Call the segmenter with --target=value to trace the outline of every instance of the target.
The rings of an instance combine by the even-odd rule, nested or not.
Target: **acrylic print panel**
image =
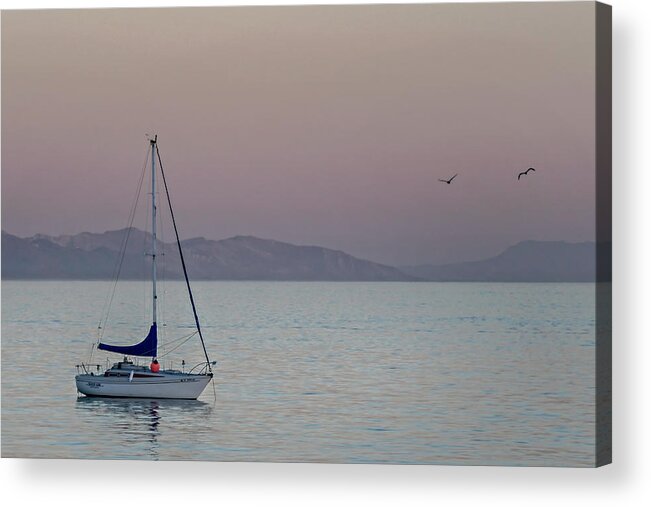
[[[3,11],[2,21],[2,457],[594,467],[610,462],[610,7],[592,2]]]

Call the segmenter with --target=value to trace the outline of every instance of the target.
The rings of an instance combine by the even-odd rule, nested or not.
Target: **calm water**
[[[217,361],[215,392],[210,385],[198,401],[78,399],[74,385],[75,363],[87,360],[100,316],[111,286],[109,282],[6,282],[2,283],[2,457],[19,457],[258,461],[592,466],[594,459],[594,366],[595,344],[594,286],[590,284],[512,284],[207,282],[194,284],[209,350]],[[143,338],[148,326],[148,287],[139,282],[124,282],[116,293],[105,337],[122,344]],[[192,317],[180,283],[166,283],[162,309],[163,339],[170,340],[191,332]],[[193,340],[165,358],[164,366],[201,361],[199,342]],[[93,362],[105,362],[106,352],[94,355]]]

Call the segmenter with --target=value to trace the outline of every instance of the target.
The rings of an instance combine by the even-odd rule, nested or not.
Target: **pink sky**
[[[528,239],[581,241],[594,240],[595,145],[594,138],[594,4],[590,2],[511,4],[450,4],[407,6],[279,7],[26,11],[2,12],[2,229],[19,235],[97,232],[124,227],[146,149],[145,132],[157,132],[182,236],[218,239],[243,234],[340,249],[357,256],[394,265],[476,259],[491,255],[518,241]],[[537,171],[518,183],[517,172],[534,165]],[[460,173],[451,186],[436,180]]]

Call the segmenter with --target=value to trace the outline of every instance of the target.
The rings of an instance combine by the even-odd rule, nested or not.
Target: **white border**
[[[651,177],[648,152],[651,147],[649,132],[644,129],[651,115],[649,104],[651,47],[650,4],[647,0],[612,0],[614,23],[614,282],[614,464],[600,469],[576,469],[360,465],[332,465],[225,463],[171,463],[63,460],[1,460],[0,465],[0,499],[4,505],[98,505],[143,503],[164,506],[176,504],[313,506],[364,505],[385,506],[421,504],[433,505],[511,506],[584,506],[647,505],[651,498],[650,380],[651,336],[648,319],[651,255],[649,236]],[[332,3],[382,3],[363,1],[220,1],[184,0],[118,1],[70,1],[0,0],[0,8],[88,7],[273,4]]]

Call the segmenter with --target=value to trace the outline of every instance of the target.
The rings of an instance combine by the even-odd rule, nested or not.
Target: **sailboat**
[[[160,155],[156,136],[150,140],[152,197],[151,202],[152,248],[151,252],[152,310],[152,322],[147,335],[142,341],[133,345],[111,345],[98,339],[97,349],[122,355],[123,359],[115,363],[101,375],[99,364],[77,364],[78,373],[75,378],[77,391],[86,396],[101,397],[148,398],[188,399],[197,399],[213,378],[212,366],[217,362],[210,360],[205,344],[188,275]],[[171,369],[162,369],[158,360],[157,291],[157,249],[156,160],[158,160],[176,239],[179,254],[189,297],[194,316],[196,331],[200,339],[205,359],[187,372]],[[152,357],[150,366],[134,363],[132,357]]]

